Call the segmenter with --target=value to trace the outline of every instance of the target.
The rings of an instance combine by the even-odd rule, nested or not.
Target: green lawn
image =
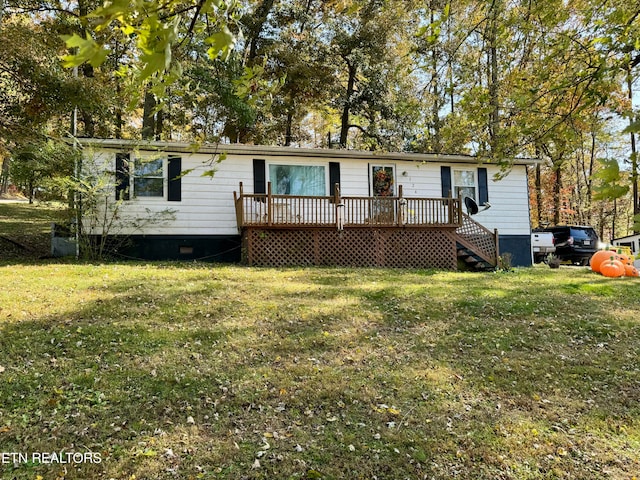
[[[61,264],[0,265],[0,456],[1,478],[232,479],[346,478],[351,479],[549,479],[631,479],[640,472],[640,280],[609,280],[581,268],[529,268],[507,273],[463,273],[369,269],[265,269],[199,264]],[[45,464],[31,461],[43,452],[86,452],[93,461]],[[10,451],[29,457],[8,459]]]

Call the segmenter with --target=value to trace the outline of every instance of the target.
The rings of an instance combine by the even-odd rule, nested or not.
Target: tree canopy
[[[67,135],[235,142],[471,154],[506,165],[515,156],[537,156],[546,162],[531,178],[533,224],[567,222],[619,225],[618,232],[632,227],[631,217],[640,214],[635,136],[640,127],[634,102],[640,65],[640,8],[634,2],[585,0],[532,2],[519,0],[237,0],[26,0],[4,0],[0,7],[0,146],[7,158],[34,137],[42,141]],[[597,172],[616,160],[628,191],[620,197],[608,197]]]

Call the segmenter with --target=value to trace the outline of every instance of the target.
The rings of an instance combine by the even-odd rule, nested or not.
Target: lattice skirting
[[[333,229],[285,230],[270,230],[249,228],[244,230],[242,235],[243,247],[243,260],[250,265],[267,266],[293,266],[316,265],[394,267],[403,268],[433,268],[453,270],[457,268],[456,244],[454,235],[455,229],[438,228],[434,229],[347,229],[340,231]]]

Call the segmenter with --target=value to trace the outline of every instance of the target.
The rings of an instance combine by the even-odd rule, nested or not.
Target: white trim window
[[[279,195],[314,196],[327,196],[327,168],[323,165],[307,165],[269,164],[268,167],[269,178],[272,186],[272,193]]]
[[[164,198],[165,194],[165,158],[159,157],[153,158],[134,158],[134,167],[132,173],[132,185],[133,197],[145,197]]]
[[[453,174],[453,194],[455,198],[459,197],[463,199],[468,196],[475,201],[477,201],[477,188],[476,169],[454,169]]]

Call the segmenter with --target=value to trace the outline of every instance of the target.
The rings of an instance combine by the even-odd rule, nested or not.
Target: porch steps
[[[456,241],[457,258],[465,262],[466,265],[472,270],[483,271],[487,271],[494,270],[496,266],[484,259],[478,254],[473,252],[472,249],[466,247],[460,243]]]
[[[465,262],[472,270],[492,270],[496,268],[498,256],[498,235],[497,231],[491,232],[479,223],[472,219],[470,215],[462,213],[462,224],[456,230],[455,235],[457,258]]]

